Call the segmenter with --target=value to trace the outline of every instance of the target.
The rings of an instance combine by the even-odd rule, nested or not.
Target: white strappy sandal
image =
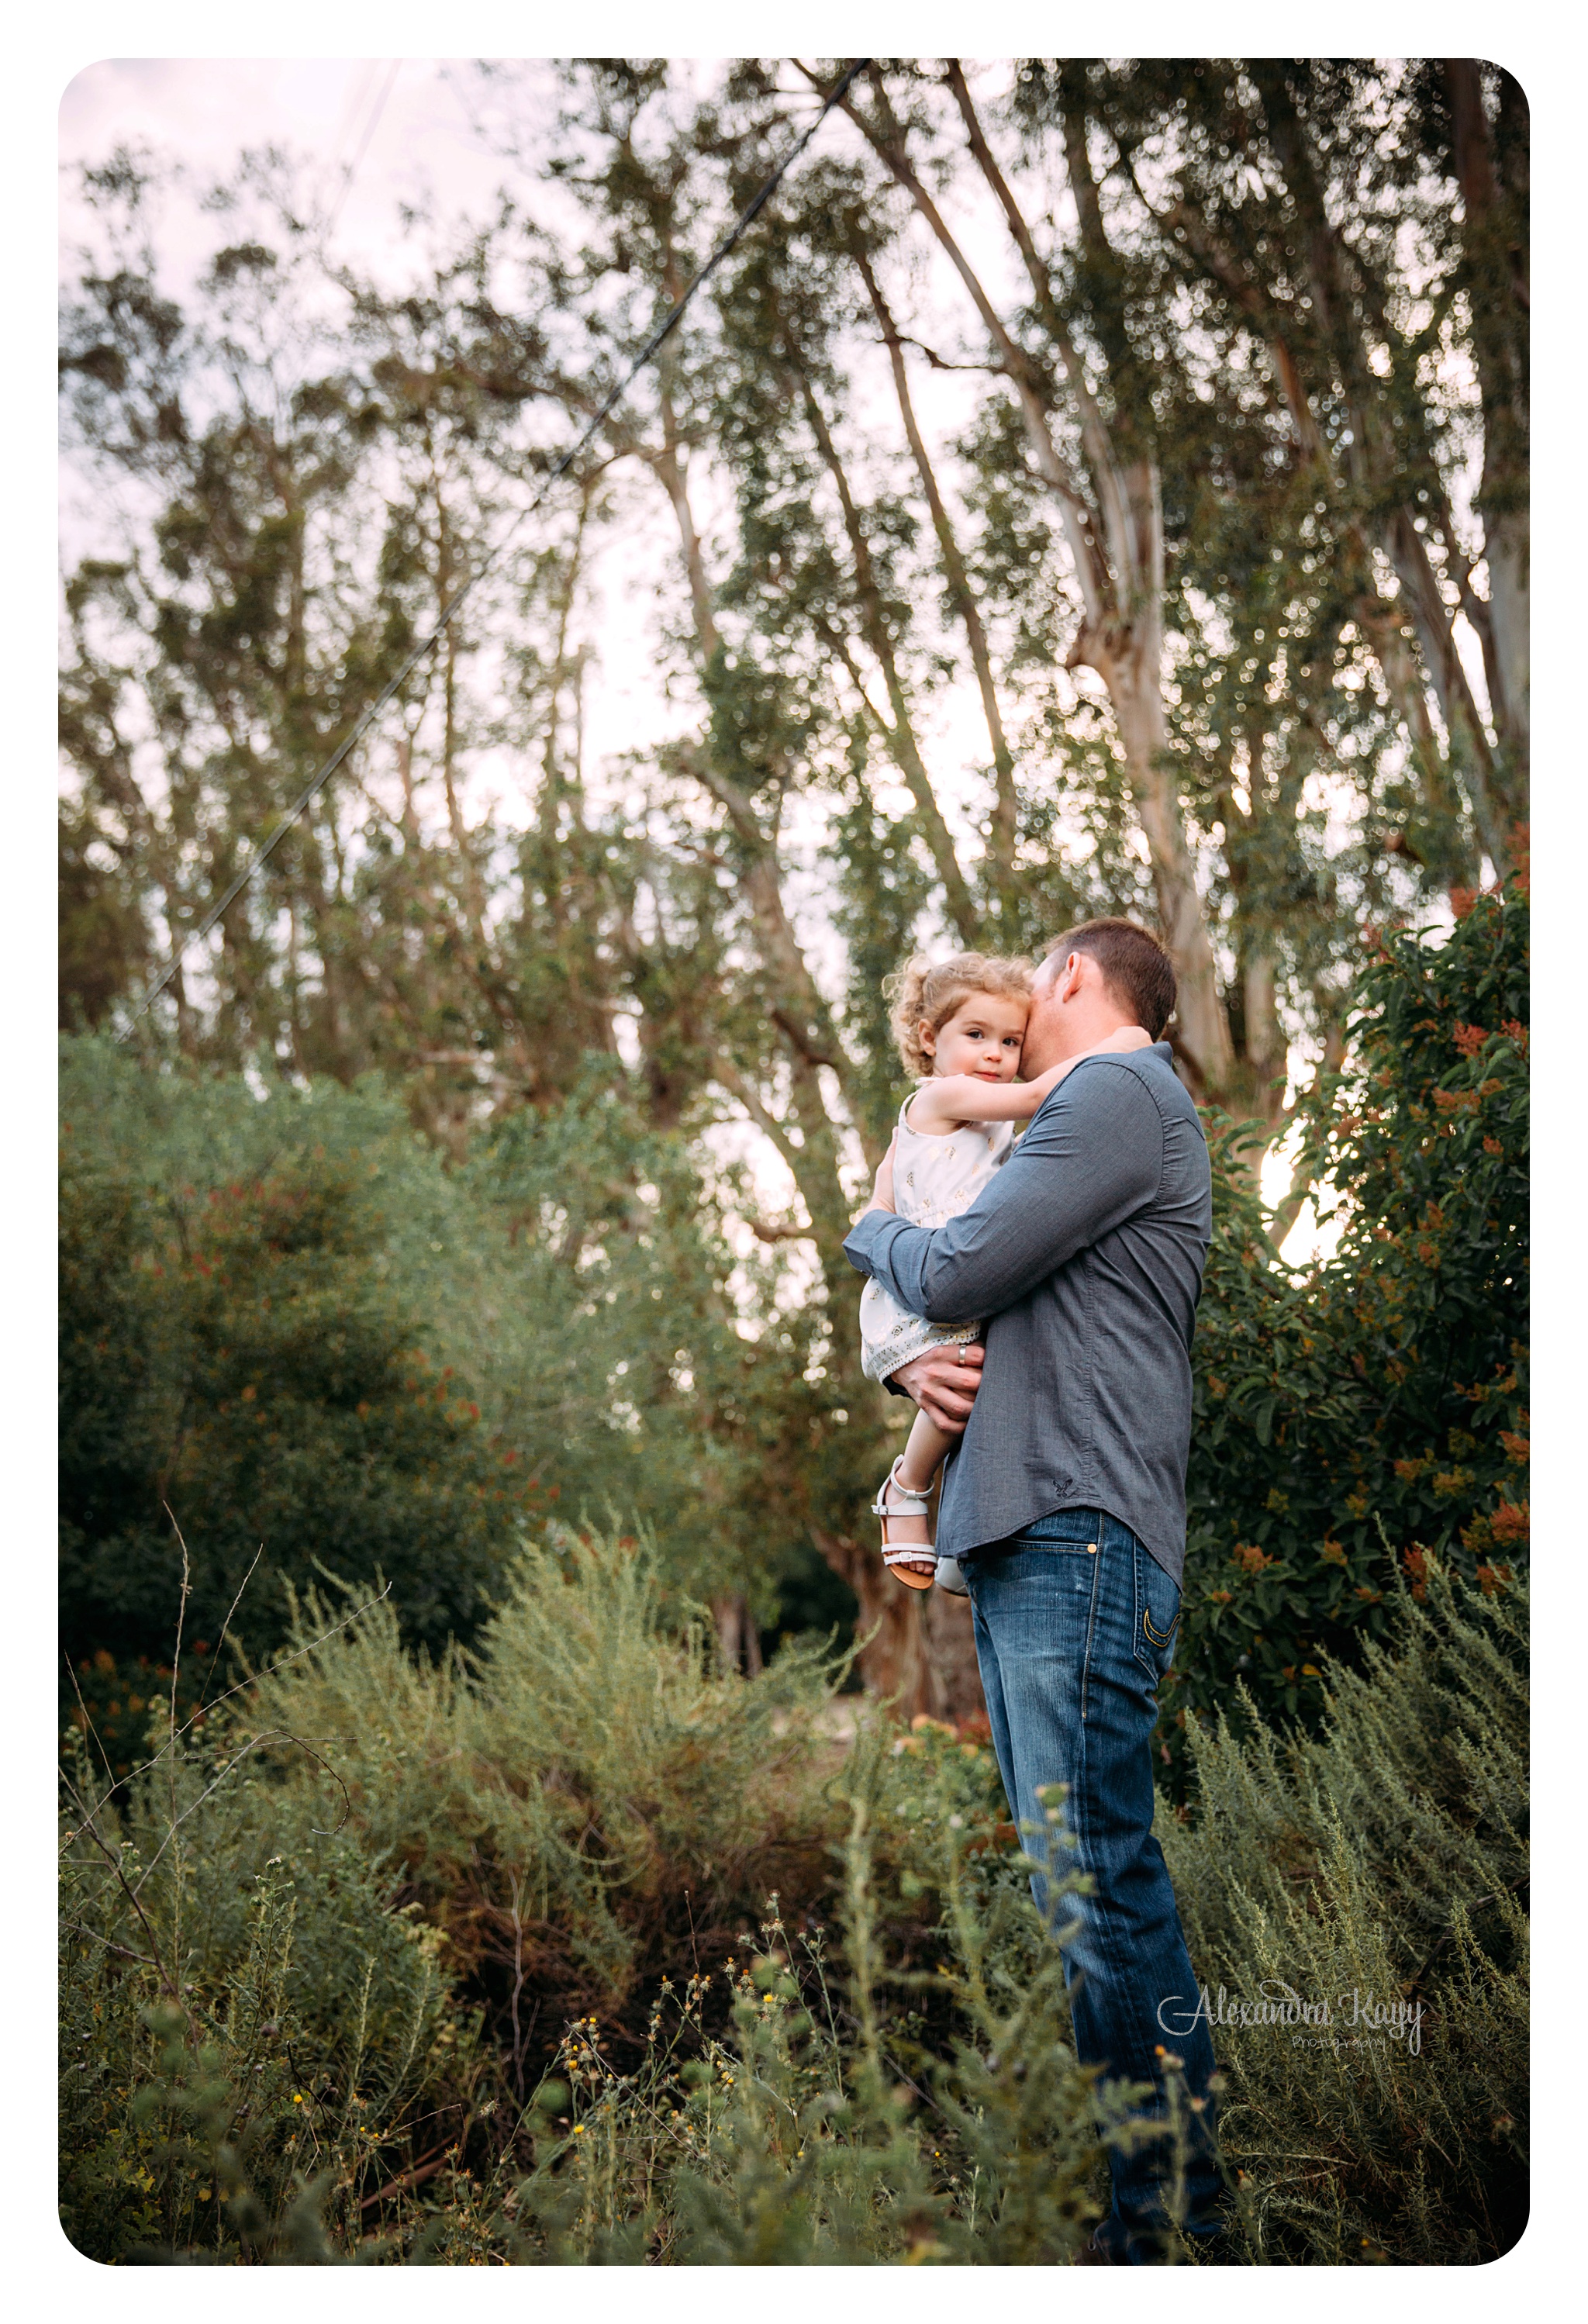
[[[929,1543],[888,1544],[887,1519],[919,1513],[924,1516],[929,1502],[929,1493],[921,1493],[902,1484],[897,1474],[903,1454],[897,1457],[870,1510],[882,1521],[883,1536],[882,1561],[900,1582],[912,1590],[924,1591],[931,1589],[935,1577],[935,1554]],[[933,1560],[933,1564],[924,1571],[910,1571],[910,1561]],[[891,1505],[887,1499],[891,1490],[897,1499]]]

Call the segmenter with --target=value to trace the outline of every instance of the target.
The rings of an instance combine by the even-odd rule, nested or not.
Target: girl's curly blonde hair
[[[970,997],[979,992],[1028,1002],[1030,997],[1033,968],[1028,959],[969,954],[957,954],[934,964],[923,955],[914,955],[900,971],[883,981],[883,992],[891,1003],[890,1020],[900,1056],[907,1071],[921,1078],[931,1077],[934,1060],[921,1045],[920,1033],[923,1023],[936,1035]]]

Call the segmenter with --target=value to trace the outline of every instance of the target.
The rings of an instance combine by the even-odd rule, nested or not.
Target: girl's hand
[[[896,1132],[879,1166],[874,1178],[870,1208],[880,1208],[892,1213],[895,1209],[893,1195],[893,1164]]]

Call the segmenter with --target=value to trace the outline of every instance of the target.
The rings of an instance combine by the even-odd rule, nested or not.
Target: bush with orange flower
[[[1323,1655],[1354,1655],[1363,1637],[1382,1637],[1392,1568],[1420,1587],[1422,1554],[1431,1550],[1491,1593],[1527,1558],[1528,907],[1525,881],[1475,899],[1449,932],[1377,932],[1357,985],[1351,1053],[1344,1072],[1325,1078],[1308,1106],[1302,1167],[1311,1174],[1322,1216],[1340,1229],[1334,1254],[1298,1272],[1279,1264],[1242,1158],[1242,1126],[1214,1121],[1215,1229],[1197,1327],[1184,1642],[1166,1702],[1160,1747],[1181,1779],[1185,1714],[1227,1703],[1238,1675],[1265,1715],[1314,1717],[1320,1706]]]

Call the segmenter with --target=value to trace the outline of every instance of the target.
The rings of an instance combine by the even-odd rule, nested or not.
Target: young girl
[[[1017,1083],[1033,973],[1026,961],[965,954],[933,964],[918,956],[889,985],[892,1028],[905,1069],[928,1077],[902,1105],[893,1147],[893,1198],[897,1213],[914,1225],[937,1228],[968,1207],[1011,1151],[1015,1123],[1028,1120],[1080,1056],[1070,1057],[1030,1082]],[[959,1595],[965,1588],[956,1561],[934,1557],[925,1516],[932,1481],[955,1440],[920,1412],[872,1508],[882,1522],[882,1559],[900,1582],[919,1591],[938,1583]],[[879,1380],[930,1348],[976,1340],[981,1324],[936,1325],[906,1311],[874,1277],[867,1283],[860,1303],[863,1370]],[[1085,1056],[1150,1046],[1149,1034],[1140,1027],[1124,1028]]]

